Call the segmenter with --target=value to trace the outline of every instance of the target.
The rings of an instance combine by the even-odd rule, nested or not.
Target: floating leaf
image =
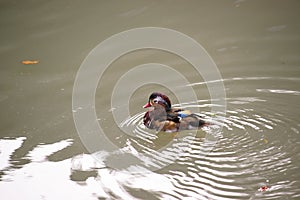
[[[24,60],[23,59],[22,64],[27,65],[37,64],[40,62],[36,60]]]
[[[263,141],[266,145],[268,142],[268,140],[267,139],[263,139]]]

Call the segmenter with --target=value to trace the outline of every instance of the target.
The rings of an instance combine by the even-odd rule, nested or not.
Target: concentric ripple
[[[114,152],[99,151],[92,154],[81,154],[59,162],[47,160],[49,156],[73,144],[73,140],[68,139],[49,144],[40,144],[36,146],[21,159],[27,160],[26,164],[16,167],[12,155],[22,146],[27,137],[9,138],[0,139],[0,153],[2,157],[0,190],[4,192],[21,184],[28,189],[23,191],[31,191],[31,188],[40,188],[38,193],[25,192],[18,194],[9,191],[9,198],[14,199],[17,194],[34,200],[43,197],[51,199],[57,193],[51,193],[41,185],[51,183],[54,189],[66,195],[76,194],[77,199],[121,199],[213,199],[300,199],[300,176],[299,172],[300,154],[300,124],[298,119],[299,101],[297,86],[300,80],[293,78],[234,78],[224,80],[228,88],[227,107],[227,114],[225,118],[209,111],[214,100],[204,99],[194,102],[187,102],[182,104],[187,109],[201,108],[201,116],[212,124],[197,131],[186,131],[169,133],[150,130],[145,127],[142,122],[143,113],[138,113],[123,122],[118,126],[131,130],[133,134],[128,137],[122,148]],[[247,88],[247,96],[234,90],[236,85]],[[295,87],[285,88],[285,85],[295,85]],[[117,163],[117,167],[111,167],[111,163]],[[261,87],[267,90],[256,90]],[[281,92],[286,90],[295,92]]]
[[[257,93],[257,96],[249,97],[235,97],[227,99],[228,106],[227,117],[218,123],[223,123],[224,127],[222,135],[213,151],[204,157],[200,156],[202,151],[201,145],[193,145],[191,149],[187,154],[186,160],[178,162],[185,170],[173,170],[169,172],[168,176],[176,187],[176,196],[171,196],[177,199],[181,199],[187,196],[197,199],[291,199],[299,196],[299,183],[300,177],[298,171],[299,158],[300,152],[298,147],[299,143],[299,124],[294,118],[292,110],[285,113],[276,112],[276,107],[280,110],[280,102],[274,102],[269,99],[269,96],[263,96]],[[299,92],[295,92],[275,93],[282,95],[290,95],[297,96]],[[268,190],[264,193],[258,189],[263,186],[267,186]],[[230,83],[243,80],[243,79],[226,80]],[[299,79],[288,79],[285,81],[296,81],[299,85]],[[247,78],[246,81],[253,80],[260,80],[253,78]],[[273,80],[270,78],[260,78],[263,80]],[[203,113],[207,115],[212,114],[208,112]],[[292,98],[279,96],[279,98]],[[269,92],[274,93],[275,89]],[[200,139],[198,143],[202,143]]]
[[[136,181],[133,185],[126,182],[118,181],[120,187],[127,191],[131,198],[136,198],[134,191],[138,189],[142,190],[147,181],[144,177],[158,175],[157,180],[164,180],[161,187],[155,186],[148,188],[149,198],[178,199],[288,199],[300,197],[299,184],[300,176],[298,172],[299,168],[299,124],[296,118],[297,112],[278,101],[273,95],[278,95],[277,99],[284,99],[292,104],[299,101],[299,91],[292,89],[286,90],[282,88],[261,90],[257,85],[262,85],[261,81],[273,82],[276,87],[279,79],[281,86],[290,81],[299,84],[300,79],[290,78],[249,77],[241,78],[224,79],[225,83],[231,85],[229,93],[239,81],[239,87],[250,85],[249,89],[252,96],[245,96],[234,93],[227,98],[228,109],[226,118],[218,117],[216,113],[212,113],[208,110],[215,101],[204,100],[197,102],[183,104],[188,110],[200,106],[202,110],[201,115],[213,124],[200,130],[194,135],[186,131],[175,133],[157,133],[146,128],[142,123],[142,117],[145,113],[139,113],[124,121],[120,127],[131,127],[136,137],[129,138],[126,148],[136,153],[135,155],[145,163],[144,168],[148,165],[164,167],[156,172],[146,172],[142,175],[133,174],[132,167],[117,172],[129,175]],[[261,187],[267,189],[262,191]]]

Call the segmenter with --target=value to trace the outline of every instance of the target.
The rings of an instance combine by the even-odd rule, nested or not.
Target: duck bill
[[[152,106],[151,105],[149,102],[143,106],[143,108],[147,108]]]

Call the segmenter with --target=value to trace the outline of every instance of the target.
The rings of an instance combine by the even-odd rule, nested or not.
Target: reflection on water
[[[59,162],[50,161],[46,158],[54,153],[70,146],[73,142],[69,139],[51,144],[39,144],[24,157],[31,161],[20,168],[14,168],[10,158],[16,149],[20,148],[26,139],[25,137],[1,139],[1,166],[3,175],[0,184],[1,193],[5,192],[7,199],[14,199],[21,195],[28,199],[69,197],[73,199],[92,199],[96,198],[115,199],[154,199],[158,198],[167,199],[183,199],[187,197],[194,199],[280,199],[283,195],[288,198],[296,198],[299,194],[299,176],[297,163],[299,159],[299,150],[298,146],[299,124],[285,113],[274,112],[269,100],[263,96],[227,98],[228,106],[228,117],[220,118],[206,110],[201,113],[206,120],[210,120],[214,125],[202,128],[196,135],[188,132],[170,133],[156,133],[145,128],[142,123],[143,113],[139,113],[124,122],[121,126],[131,126],[137,136],[128,139],[124,147],[114,152],[99,151],[92,154],[81,154]],[[224,80],[228,82],[247,81],[251,78]],[[215,133],[223,125],[223,132],[208,138],[207,135]],[[12,191],[17,186],[25,189],[16,194]],[[198,106],[198,104],[184,103],[185,107],[192,108]],[[149,170],[152,166],[165,167],[157,171]],[[276,93],[276,95],[296,95],[293,93]],[[268,191],[261,191],[260,187],[268,186]],[[287,80],[298,84],[300,80]],[[37,188],[36,192],[32,193],[30,188]],[[212,105],[204,103],[204,109]],[[250,79],[257,82],[261,79]]]
[[[27,158],[30,159],[30,163],[26,164],[20,168],[4,168],[4,174],[1,179],[0,185],[0,189],[3,199],[18,199],[22,196],[22,199],[59,199],[63,198],[76,199],[95,199],[96,194],[101,195],[101,190],[95,182],[87,180],[84,185],[80,185],[70,180],[71,159],[69,159],[57,162],[52,162],[46,159],[48,156],[72,144],[72,140],[65,140],[53,144],[41,145],[35,147],[33,151],[28,154]],[[16,149],[20,146],[16,143],[12,144],[10,145]],[[16,138],[16,142],[20,140],[20,138]],[[0,151],[5,153],[6,149]]]
[[[2,170],[11,166],[10,160],[10,156],[14,153],[15,149],[19,148],[22,144],[25,138],[26,137],[19,137],[21,138],[9,139],[1,139],[0,142],[0,151],[1,155],[0,160],[0,170]]]
[[[100,1],[54,1],[45,2],[31,1],[1,1],[0,6],[0,24],[1,28],[0,49],[1,66],[0,81],[1,90],[0,97],[0,187],[1,199],[171,199],[300,199],[299,148],[300,136],[299,109],[300,91],[299,64],[299,1],[280,1],[239,0],[227,1],[134,1],[125,4]],[[97,118],[105,126],[111,140],[121,147],[115,152],[100,151],[92,153],[85,150],[76,132],[72,116],[72,104],[71,97],[75,75],[81,63],[94,46],[113,34],[132,28],[145,26],[154,26],[174,29],[190,36],[203,45],[216,63],[224,79],[210,82],[224,82],[226,88],[227,114],[225,119],[210,111],[219,100],[210,99],[205,82],[193,72],[189,64],[180,58],[163,52],[137,51],[116,60],[106,72],[109,76],[100,81],[96,101],[101,114]],[[185,131],[178,133],[157,133],[144,127],[141,122],[144,112],[141,108],[153,90],[165,89],[157,86],[146,86],[138,90],[132,97],[130,104],[131,117],[116,126],[109,116],[111,112],[109,96],[117,79],[129,69],[144,63],[162,63],[182,72],[187,78],[199,97],[198,102],[181,102],[184,107],[193,110],[201,109],[199,114],[214,124],[194,132]],[[132,131],[132,138],[118,135],[118,125]],[[38,60],[39,64],[23,66],[21,60]],[[177,81],[166,75],[166,81]]]

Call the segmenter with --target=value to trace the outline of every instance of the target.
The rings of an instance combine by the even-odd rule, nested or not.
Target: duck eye
[[[154,103],[158,103],[158,100],[153,100]]]

